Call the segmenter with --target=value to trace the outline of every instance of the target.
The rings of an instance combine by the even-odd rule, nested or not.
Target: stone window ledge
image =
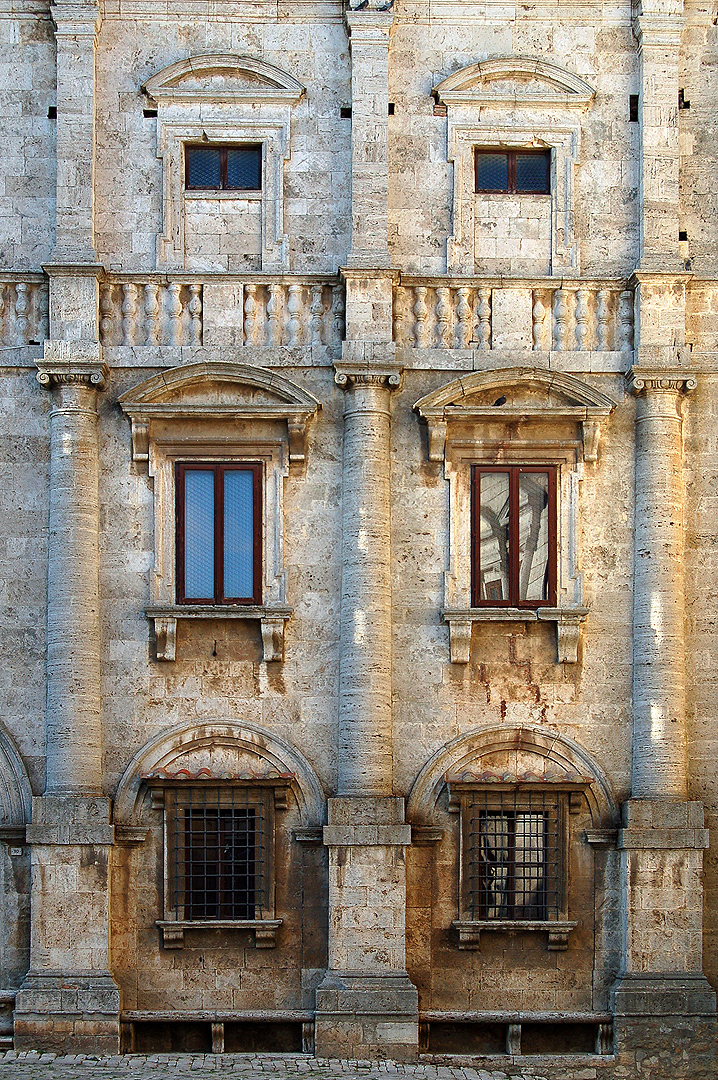
[[[264,662],[282,661],[284,652],[284,625],[291,616],[293,609],[289,607],[272,607],[261,605],[153,605],[145,609],[146,617],[154,622],[157,660],[173,662],[176,658],[176,628],[178,619],[251,619],[260,621],[263,647]]]
[[[493,920],[455,920],[451,926],[457,930],[459,939],[458,948],[480,950],[480,936],[482,932],[489,931],[515,932],[536,931],[546,931],[548,935],[547,950],[552,951],[567,951],[569,934],[578,924],[574,921],[512,920],[491,919]]]
[[[554,622],[556,626],[558,662],[577,663],[580,626],[586,619],[589,609],[584,607],[560,608],[540,607],[536,608],[482,607],[465,609],[445,609],[442,613],[443,620],[449,625],[451,663],[465,664],[469,662],[472,623],[477,622],[535,622],[539,621]]]
[[[162,932],[163,944],[164,948],[183,948],[185,932],[195,930],[254,930],[256,948],[274,948],[276,944],[276,931],[282,923],[282,919],[268,920],[158,920],[156,924]]]

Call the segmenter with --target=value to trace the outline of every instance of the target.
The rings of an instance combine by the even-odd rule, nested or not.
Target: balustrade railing
[[[177,279],[148,280],[140,275],[118,275],[109,277],[100,287],[100,339],[104,346],[202,345],[205,320],[203,283],[195,281],[187,283]],[[301,346],[340,344],[344,335],[344,291],[341,285],[317,279],[285,278],[246,281],[233,291],[242,310],[235,312],[234,324],[242,326],[242,341],[245,346]]]
[[[42,342],[48,336],[48,289],[46,280],[43,275],[22,274],[22,275],[0,274],[0,344],[7,347],[18,346]]]
[[[404,278],[394,291],[394,338],[397,343],[416,348],[489,350],[495,346],[495,335],[501,342],[504,336],[494,324],[494,310],[501,292],[501,330],[524,331],[517,335],[536,351],[627,351],[633,348],[633,294],[621,281],[565,281],[494,283],[490,280],[422,279],[416,281]],[[522,318],[528,324],[519,327]],[[512,303],[512,291],[517,302]]]

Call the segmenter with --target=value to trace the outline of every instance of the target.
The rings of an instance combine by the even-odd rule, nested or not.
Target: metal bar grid
[[[266,917],[267,872],[268,868],[266,794],[248,787],[213,787],[204,785],[200,787],[189,786],[181,792],[173,791],[172,810],[171,910],[174,918],[181,921],[254,920]]]
[[[561,917],[562,899],[562,849],[560,841],[560,804],[558,795],[544,790],[533,792],[477,790],[467,793],[465,805],[466,818],[467,903],[469,918],[481,920],[557,920]]]

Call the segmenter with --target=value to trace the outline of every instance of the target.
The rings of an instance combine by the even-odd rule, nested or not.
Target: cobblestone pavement
[[[475,1068],[420,1064],[407,1065],[388,1062],[322,1060],[301,1055],[241,1054],[201,1055],[140,1055],[105,1057],[85,1055],[59,1056],[34,1052],[8,1052],[0,1055],[0,1080],[146,1080],[175,1080],[186,1075],[193,1080],[223,1077],[241,1078],[245,1080],[369,1080],[388,1080],[405,1077],[415,1080],[544,1080],[540,1075],[521,1066],[507,1066],[505,1070],[491,1071]]]

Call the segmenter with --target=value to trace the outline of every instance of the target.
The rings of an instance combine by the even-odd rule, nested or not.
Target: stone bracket
[[[455,920],[451,925],[458,933],[458,948],[464,950],[480,950],[480,933],[488,931],[518,932],[533,931],[546,931],[548,935],[547,951],[567,951],[569,934],[578,924],[574,921],[504,920]]]
[[[588,608],[550,608],[524,609],[504,607],[488,607],[463,610],[443,610],[442,617],[449,626],[451,663],[465,664],[469,663],[472,623],[477,622],[550,621],[556,623],[557,663],[577,663],[580,627],[588,615]]]
[[[586,829],[583,834],[585,842],[594,847],[615,848],[617,843],[618,830],[606,828],[607,829],[598,828],[594,829]]]
[[[322,831],[322,826],[309,827],[294,829],[292,833],[293,840],[300,843],[319,844],[323,842]]]
[[[178,619],[202,618],[207,619],[252,619],[260,621],[262,638],[264,662],[282,662],[284,655],[284,626],[293,613],[291,608],[272,608],[263,606],[199,605],[188,606],[169,605],[161,607],[146,608],[145,615],[153,622],[156,641],[156,657],[158,661],[174,662],[176,658],[176,629]]]
[[[276,948],[276,931],[282,923],[282,918],[274,920],[219,920],[179,921],[157,920],[156,924],[161,930],[163,947],[179,949],[184,947],[184,939],[186,931],[201,930],[221,930],[225,932],[233,930],[254,930],[255,948]]]
[[[411,825],[411,835],[412,845],[419,846],[428,846],[439,842],[443,839],[444,831],[443,827],[429,826]]]

